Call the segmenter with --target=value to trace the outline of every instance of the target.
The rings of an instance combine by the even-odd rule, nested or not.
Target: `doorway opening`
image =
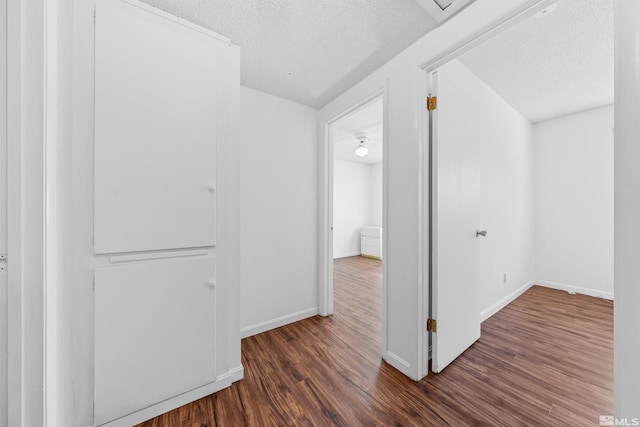
[[[375,338],[366,340],[359,345],[372,346],[378,354],[385,345],[385,315],[384,310],[386,298],[385,267],[386,240],[385,217],[386,190],[385,179],[385,126],[384,91],[379,91],[355,104],[325,124],[325,149],[326,158],[324,174],[326,213],[325,251],[322,256],[326,270],[321,286],[325,310],[320,314],[340,316],[355,327],[368,323],[371,327],[368,336]]]
[[[433,342],[432,371],[440,372],[479,338],[482,323],[535,285],[605,299],[613,303],[613,2],[599,2],[586,14],[574,0],[563,0],[556,3],[544,2],[514,15],[500,30],[462,46],[425,66],[424,92],[432,99],[424,118],[429,131],[431,169],[427,173],[431,219],[431,317],[437,321],[437,332],[431,335]],[[584,27],[579,41],[561,37],[554,42],[547,35]],[[526,64],[531,60],[541,67],[552,63],[553,75],[542,75]],[[567,43],[585,43],[590,49],[582,50],[575,45],[568,49]],[[599,64],[595,67],[583,68],[582,64]],[[517,51],[510,51],[509,45],[517,45]],[[563,49],[581,54],[563,54]]]
[[[383,203],[383,99],[379,96],[349,114],[330,124],[331,143],[333,147],[333,223],[333,284],[334,314],[344,317],[356,327],[359,322],[372,325],[374,335],[381,338],[382,312],[381,307],[382,289]],[[377,342],[377,350],[383,343]]]

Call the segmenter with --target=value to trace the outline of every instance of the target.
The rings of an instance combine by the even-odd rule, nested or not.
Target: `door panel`
[[[165,19],[130,6],[117,6],[98,3],[96,18],[95,150],[95,253],[107,253],[209,246],[215,246],[216,124],[216,49],[211,47],[211,38],[176,25],[168,28]]]
[[[215,381],[216,377],[215,356],[215,258],[200,258],[184,260],[156,262],[97,268],[95,272],[95,424],[99,425]]]
[[[433,234],[435,255],[433,261],[432,281],[433,291],[433,316],[437,321],[437,332],[433,334],[432,370],[437,373],[441,371],[480,337],[479,277],[480,273],[480,241],[476,234],[476,229],[482,227],[478,223],[480,216],[481,173],[479,159],[479,148],[475,143],[474,130],[460,124],[466,122],[465,115],[474,110],[454,108],[467,102],[463,91],[456,88],[455,83],[447,79],[446,65],[437,72],[438,107],[433,115],[435,144],[435,196]]]

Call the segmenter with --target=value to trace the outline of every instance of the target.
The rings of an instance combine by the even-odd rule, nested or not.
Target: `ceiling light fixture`
[[[359,144],[355,150],[354,149],[354,154],[359,157],[364,157],[368,155],[369,150],[367,146],[364,144],[368,141],[368,136],[367,132],[359,132],[354,135]]]
[[[365,146],[360,146],[356,148],[354,152],[356,156],[363,157],[365,157],[368,153],[369,149]]]

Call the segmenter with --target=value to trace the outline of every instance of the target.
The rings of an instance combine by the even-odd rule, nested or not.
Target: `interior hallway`
[[[482,338],[439,375],[431,375],[416,384],[380,360],[381,336],[381,261],[360,257],[335,259],[335,314],[330,318],[314,317],[242,340],[242,359],[245,369],[245,378],[224,390],[142,424],[141,426],[212,426],[392,425],[415,426],[438,425],[599,425],[599,415],[613,414],[613,304],[609,301],[535,286],[482,325]]]

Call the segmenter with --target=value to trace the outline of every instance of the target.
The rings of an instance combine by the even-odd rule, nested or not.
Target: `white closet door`
[[[124,257],[95,257],[94,302],[95,328],[94,423],[99,425],[119,419],[216,382],[216,271],[215,260],[216,246],[217,94],[219,65],[215,57],[223,43],[207,34],[137,4],[111,0],[96,4],[95,64],[94,238],[94,254],[124,253]],[[201,251],[175,251],[184,248],[197,248]]]
[[[216,377],[215,354],[215,258],[199,258],[97,268],[95,272],[95,424],[100,425],[215,381]]]
[[[186,28],[131,5],[98,3],[96,15],[95,146],[95,253],[109,253],[210,246],[215,246],[216,179],[216,50],[208,36]]]

